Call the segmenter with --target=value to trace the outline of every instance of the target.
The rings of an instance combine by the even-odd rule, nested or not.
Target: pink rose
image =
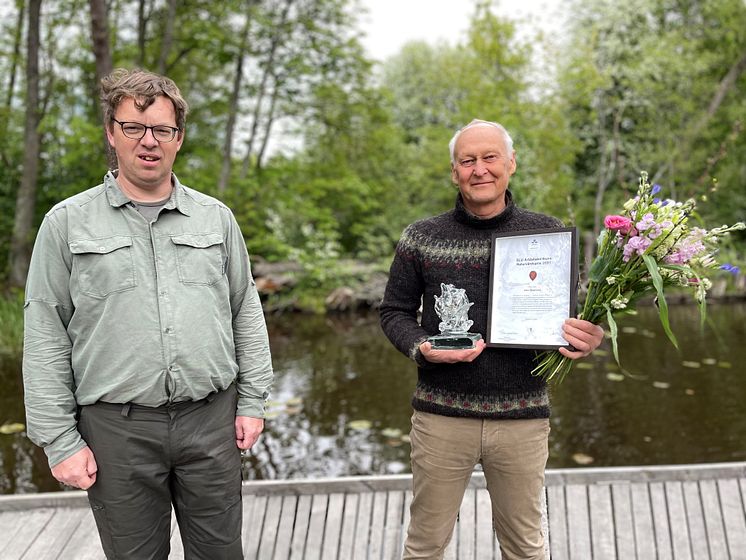
[[[629,218],[618,215],[607,215],[604,220],[604,224],[606,228],[612,231],[618,231],[624,235],[628,234],[633,228],[633,222]]]

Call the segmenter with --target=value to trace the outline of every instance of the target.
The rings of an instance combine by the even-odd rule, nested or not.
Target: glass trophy
[[[482,338],[480,334],[467,332],[474,322],[468,319],[468,311],[474,302],[469,302],[464,289],[455,288],[452,284],[441,284],[441,296],[435,296],[434,310],[440,319],[439,328],[441,334],[432,336],[427,339],[433,349],[470,349],[475,347],[475,343]]]

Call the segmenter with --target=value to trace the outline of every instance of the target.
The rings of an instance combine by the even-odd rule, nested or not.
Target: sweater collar
[[[506,206],[502,212],[495,216],[490,218],[484,219],[479,218],[470,212],[464,205],[461,193],[457,196],[454,214],[456,221],[470,227],[478,229],[492,229],[507,221],[513,214],[515,206],[513,200],[512,193],[508,189],[505,193]]]

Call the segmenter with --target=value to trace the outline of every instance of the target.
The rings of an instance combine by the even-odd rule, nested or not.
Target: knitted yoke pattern
[[[427,362],[419,351],[419,345],[429,336],[439,333],[439,319],[434,309],[434,296],[441,293],[441,283],[464,289],[470,302],[469,317],[474,322],[469,332],[479,332],[486,340],[488,309],[491,244],[492,234],[562,226],[558,219],[515,207],[509,190],[506,194],[506,209],[497,216],[489,219],[479,219],[467,211],[459,194],[454,210],[416,222],[405,229],[397,246],[380,312],[382,329],[397,349],[415,361],[418,366],[418,380],[412,402],[414,409],[447,416],[505,419],[510,418],[548,418],[550,411],[546,382],[531,375],[536,354],[532,349],[486,348],[472,363],[436,364]],[[422,309],[420,322],[417,315],[421,305]]]

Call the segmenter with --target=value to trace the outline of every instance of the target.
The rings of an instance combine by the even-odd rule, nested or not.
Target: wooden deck
[[[546,478],[546,514],[547,546],[553,560],[650,560],[746,560],[746,462],[713,464],[647,467],[548,470]],[[411,477],[397,476],[246,483],[244,490],[244,546],[246,559],[386,560],[399,558],[409,514]],[[0,560],[103,559],[94,523],[83,492],[59,492],[43,494],[0,497]],[[500,552],[491,531],[490,504],[481,473],[475,473],[462,505],[458,523],[446,554],[446,559],[471,560],[500,559]],[[174,524],[171,559],[184,558],[177,529]]]

